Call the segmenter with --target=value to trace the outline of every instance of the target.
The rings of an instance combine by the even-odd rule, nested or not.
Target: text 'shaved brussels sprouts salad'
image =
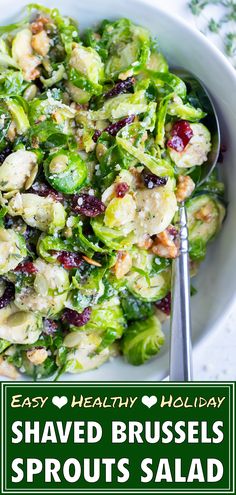
[[[188,92],[185,82],[169,71],[167,63],[148,31],[126,19],[113,22],[103,21],[96,30],[89,29],[81,35],[75,22],[57,12],[34,4],[29,6],[26,18],[18,23],[0,28],[0,203],[0,374],[14,379],[20,372],[39,379],[65,372],[76,373],[96,368],[113,356],[120,354],[133,365],[140,365],[157,355],[164,343],[161,321],[170,313],[171,262],[178,254],[178,225],[177,202],[186,199],[188,213],[192,274],[196,273],[199,262],[205,258],[207,244],[220,229],[225,213],[222,197],[224,188],[215,175],[209,178],[203,189],[195,188],[194,178],[206,160],[211,148],[211,135],[205,124],[205,112],[201,109],[196,95]]]

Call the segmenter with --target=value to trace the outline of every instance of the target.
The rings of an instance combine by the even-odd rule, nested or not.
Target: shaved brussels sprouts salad
[[[74,20],[60,14],[58,10],[33,4],[28,6],[25,19],[0,28],[0,300],[0,374],[14,379],[22,372],[36,380],[65,373],[76,373],[97,368],[112,357],[121,354],[131,365],[141,365],[158,354],[164,343],[162,322],[170,313],[171,298],[170,293],[172,260],[178,256],[178,202],[186,200],[189,227],[191,270],[195,276],[199,263],[205,258],[207,244],[220,230],[225,215],[224,188],[214,172],[202,187],[196,187],[199,170],[206,161],[211,148],[211,136],[206,124],[206,114],[197,97],[184,81],[172,73],[156,42],[147,30],[125,18],[112,22],[105,20],[96,28],[80,33]]]

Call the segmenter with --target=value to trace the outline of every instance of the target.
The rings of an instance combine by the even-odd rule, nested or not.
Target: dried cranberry
[[[58,329],[58,323],[50,319],[44,319],[44,328],[43,333],[47,335],[51,335],[55,333]]]
[[[35,193],[40,196],[45,197],[49,196],[53,199],[60,202],[63,202],[65,198],[64,197],[61,193],[48,186],[47,184],[43,183],[35,182],[28,191],[30,193]]]
[[[174,241],[177,237],[178,235],[178,230],[173,225],[169,225],[169,227],[167,229],[168,232],[172,237]]]
[[[123,81],[118,81],[118,83],[110,90],[104,95],[104,98],[107,99],[111,98],[123,93],[128,92],[131,88],[132,90],[135,80],[133,77],[130,77]]]
[[[102,202],[101,200],[94,196],[85,193],[78,195],[74,195],[72,201],[72,207],[71,207],[73,211],[74,212],[78,214],[82,214],[89,217],[95,217],[98,215],[102,214],[105,210],[105,206]]]
[[[0,163],[1,163],[5,160],[8,155],[12,153],[12,148],[10,146],[6,146],[0,153]]]
[[[53,251],[53,255],[56,255],[57,260],[61,263],[64,268],[68,270],[75,268],[78,268],[83,262],[83,260],[79,254],[71,252],[63,251]]]
[[[96,130],[93,135],[93,141],[96,142],[97,142],[98,138],[101,136],[102,132],[103,131],[97,130]]]
[[[119,121],[109,125],[105,130],[107,132],[111,135],[113,136],[117,136],[116,135],[119,131],[121,129],[126,125],[130,124],[134,121],[135,117],[135,115],[131,115]]]
[[[38,270],[37,269],[34,265],[33,262],[29,261],[27,261],[20,263],[14,270],[14,271],[19,272],[26,274],[33,274],[37,273]]]
[[[5,290],[3,294],[0,298],[0,309],[2,309],[6,307],[12,300],[14,300],[15,293],[15,289],[14,284],[10,282],[6,282],[6,286]]]
[[[155,305],[156,307],[167,315],[169,316],[171,311],[171,293],[168,293],[168,295],[162,299],[156,302]]]
[[[144,184],[148,189],[152,189],[159,186],[163,186],[167,184],[168,178],[166,177],[160,177],[154,174],[150,173],[145,170],[143,170],[142,173],[142,177]]]
[[[115,193],[116,197],[121,198],[123,198],[129,190],[129,185],[127,183],[123,182],[119,183],[115,186]]]
[[[135,117],[135,115],[131,115],[127,117],[110,125],[104,129],[104,132],[106,132],[110,134],[112,136],[116,136],[117,133],[126,125],[130,124],[134,121]],[[93,139],[96,143],[101,134],[101,131],[96,130],[93,136]]]
[[[69,309],[67,309],[64,311],[62,319],[63,321],[75,326],[80,327],[86,324],[90,319],[91,313],[91,309],[92,308],[88,307],[84,309],[82,313],[79,313],[73,310]]]
[[[189,142],[193,135],[193,132],[188,121],[184,120],[180,120],[180,121],[175,122],[173,126],[172,125],[171,135],[172,137],[168,140],[167,145],[169,147],[173,149],[178,152],[182,152],[185,148]]]

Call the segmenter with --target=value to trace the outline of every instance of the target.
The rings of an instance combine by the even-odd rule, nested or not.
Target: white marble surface
[[[212,333],[204,338],[194,349],[194,380],[206,381],[236,380],[236,305],[232,310],[229,316],[225,319],[224,324],[219,327]],[[196,28],[203,28],[202,20],[194,17],[191,13],[187,5],[187,0],[156,0],[156,2],[161,8],[180,16],[186,21]],[[220,39],[216,36],[212,35],[210,40],[217,45],[219,49],[222,48]],[[217,16],[220,12],[213,7],[206,14]]]

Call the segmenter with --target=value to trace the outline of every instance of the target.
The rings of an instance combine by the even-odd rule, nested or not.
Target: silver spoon
[[[187,215],[184,201],[179,205],[179,240],[180,244],[179,255],[173,262],[172,275],[172,286],[171,325],[170,350],[170,381],[189,381],[193,380],[192,369],[191,321],[190,300],[189,245],[188,240]],[[208,177],[216,166],[220,150],[220,131],[218,117],[212,100],[207,90],[201,81],[194,75],[184,69],[177,68],[171,71],[184,80],[189,90],[193,90],[201,104],[201,108],[207,112],[207,117],[203,120],[211,133],[212,141],[212,148],[206,163],[200,167],[196,167],[196,175],[193,179],[197,186],[201,185]]]

